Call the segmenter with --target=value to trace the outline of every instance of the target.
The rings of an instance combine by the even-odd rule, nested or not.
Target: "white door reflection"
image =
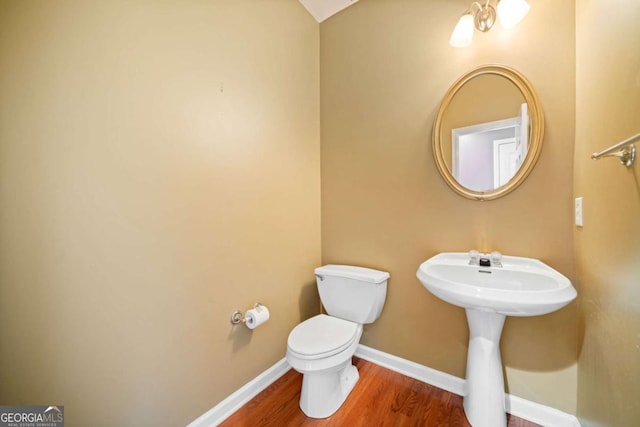
[[[494,190],[509,182],[521,166],[527,154],[529,135],[529,120],[526,103],[523,103],[519,116],[496,121],[458,128],[452,130],[452,172],[455,179],[465,187],[471,190],[481,192]]]

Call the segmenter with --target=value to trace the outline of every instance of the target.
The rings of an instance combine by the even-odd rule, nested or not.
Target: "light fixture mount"
[[[494,25],[498,17],[503,28],[508,29],[512,28],[520,22],[526,15],[529,11],[530,7],[526,0],[495,0],[495,6],[490,4],[491,0],[486,0],[483,5],[480,1],[474,1],[460,19],[453,32],[450,39],[450,45],[456,47],[465,47],[471,44],[473,37],[474,29],[483,32],[489,31]]]
[[[491,5],[487,2],[484,7],[477,3],[473,3],[479,5],[480,9],[475,15],[474,20],[474,24],[476,29],[482,32],[486,32],[490,30],[493,26],[496,20],[496,9]]]

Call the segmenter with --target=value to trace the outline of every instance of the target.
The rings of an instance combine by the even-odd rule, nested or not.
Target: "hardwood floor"
[[[299,402],[302,375],[292,369],[222,423],[220,427],[279,427],[283,426],[326,427],[374,427],[427,426],[470,427],[463,410],[461,397],[358,358],[354,358],[354,363],[360,372],[360,379],[341,408],[329,418],[320,420],[306,417],[299,407]],[[533,423],[508,415],[508,427],[540,427]]]

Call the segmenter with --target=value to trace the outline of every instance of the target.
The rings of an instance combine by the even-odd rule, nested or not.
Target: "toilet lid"
[[[288,347],[297,354],[308,356],[318,356],[323,355],[328,356],[339,352],[350,345],[355,337],[358,326],[356,323],[322,314],[320,314],[305,321],[294,328],[290,334],[288,340]]]

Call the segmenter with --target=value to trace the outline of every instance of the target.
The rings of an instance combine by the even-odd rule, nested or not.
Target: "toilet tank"
[[[361,267],[342,265],[326,265],[315,269],[319,294],[324,307],[329,315],[362,324],[373,323],[380,315],[386,299],[387,279],[391,276],[387,272]]]

